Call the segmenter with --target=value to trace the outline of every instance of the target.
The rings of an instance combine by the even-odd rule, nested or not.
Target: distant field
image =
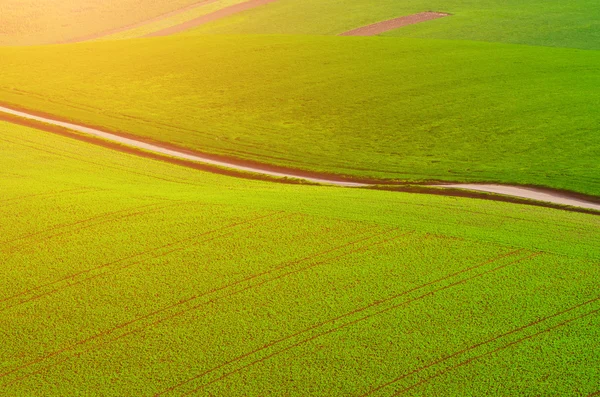
[[[101,395],[201,394],[228,395],[385,395],[460,394],[467,389],[476,395],[541,394],[590,394],[600,385],[600,350],[592,348],[600,337],[600,270],[600,217],[486,201],[350,189],[283,185],[227,178],[122,154],[39,131],[0,123],[0,159],[2,235],[0,239],[0,309],[1,315],[0,386],[7,395],[68,395],[91,393]]]
[[[388,0],[279,0],[271,5],[253,10],[199,27],[189,33],[250,34],[338,34],[355,28],[384,20],[426,11],[449,12],[452,17],[402,28],[386,34],[392,36],[485,41],[590,49],[600,49],[600,8],[595,0],[551,1],[543,0],[413,0],[408,1]]]
[[[0,78],[0,102],[10,103],[102,127],[217,154],[302,169],[354,176],[399,180],[487,181],[541,185],[600,195],[600,145],[597,134],[600,120],[596,105],[600,100],[600,52],[514,45],[392,38],[243,36],[177,37],[40,48],[2,49],[3,72]]]
[[[216,1],[210,1],[206,4],[193,9],[160,19],[147,24],[103,37],[102,40],[108,40],[134,38],[142,37],[155,32],[178,25],[191,20],[237,4],[246,2],[248,0],[218,0]]]
[[[128,25],[149,19],[199,1],[199,0],[94,0],[3,0],[0,4],[0,45],[20,45],[39,44],[59,42]]]

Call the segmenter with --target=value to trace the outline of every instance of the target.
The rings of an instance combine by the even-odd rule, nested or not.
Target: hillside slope
[[[0,4],[0,45],[24,45],[54,43],[66,41],[80,37],[113,29],[147,20],[194,3],[199,3],[201,0],[121,0],[117,1],[95,0],[3,0]]]
[[[82,122],[206,152],[292,168],[362,177],[412,181],[485,181],[541,185],[600,196],[600,144],[597,128],[600,122],[596,104],[600,101],[600,52],[500,44],[390,38],[270,36],[174,37],[167,38],[0,50],[4,63],[0,83],[0,101]]]
[[[267,7],[259,8],[199,27],[188,33],[235,34],[336,34],[384,20],[426,11],[449,12],[451,17],[401,28],[384,35],[392,36],[469,40],[590,49],[600,49],[600,10],[595,0],[576,0],[565,2],[541,0],[414,0],[408,1],[386,0],[280,0]]]
[[[405,390],[404,395],[457,394],[466,388],[481,395],[593,393],[598,387],[599,350],[588,348],[598,340],[600,300],[598,293],[600,248],[600,217],[503,203],[355,189],[284,185],[222,177],[132,156],[31,129],[0,123],[0,218],[4,227],[0,243],[0,329],[4,342],[0,351],[0,388],[9,395],[155,395],[207,394],[222,395],[387,395]]]

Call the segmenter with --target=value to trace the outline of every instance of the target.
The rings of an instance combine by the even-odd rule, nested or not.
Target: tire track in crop
[[[600,390],[595,392],[594,392],[588,395],[587,397],[591,397],[600,396]]]
[[[442,358],[402,375],[376,387],[361,395],[358,397],[364,397],[370,395],[396,383],[408,377],[419,373],[451,359],[491,343],[505,337],[528,329],[549,320],[563,315],[590,304],[600,301],[600,296],[578,304],[557,312],[553,314],[542,317],[527,324],[513,329],[507,332],[498,335],[455,352]]]
[[[518,249],[489,260],[429,282],[386,298],[377,300],[369,304],[328,320],[321,322],[280,339],[273,341],[258,348],[217,366],[154,395],[159,396],[173,391],[200,378],[210,374],[226,366],[240,361],[243,359],[301,335],[311,331],[363,312],[369,309],[377,307],[385,303],[390,302],[398,298],[457,276],[520,253],[524,250]],[[237,369],[236,370],[200,387],[201,388],[216,382],[245,368],[263,361],[268,358],[272,357],[297,346],[333,332],[337,330],[387,311],[392,310],[389,308],[378,313],[366,316],[354,321],[335,328],[304,340],[259,360]],[[392,307],[393,308],[401,306],[434,294],[442,290],[464,282],[462,281],[426,294],[412,300],[407,301]],[[511,262],[495,269],[499,269],[527,258],[521,258],[520,260]],[[480,276],[478,275],[471,277],[474,278]],[[199,390],[195,388],[192,392]]]
[[[235,223],[219,228],[215,229],[181,240],[166,244],[160,247],[138,253],[128,257],[111,262],[64,277],[58,280],[29,290],[22,294],[17,295],[7,299],[0,300],[0,302],[4,302],[25,295],[26,293],[36,291],[44,287],[52,286],[63,282],[67,284],[34,296],[15,304],[6,306],[0,310],[2,312],[29,302],[35,301],[66,289],[83,283],[145,262],[152,259],[163,257],[188,248],[189,246],[179,247],[163,253],[151,256],[129,264],[117,267],[111,270],[96,274],[78,281],[73,281],[78,276],[107,268],[134,258],[147,255],[168,248],[206,236],[243,225],[251,224],[256,221],[274,216],[283,212],[278,212],[267,215],[264,215],[244,221]],[[209,239],[195,242],[191,245],[208,242],[225,236],[231,233],[223,235],[218,235]]]
[[[578,320],[600,313],[600,307],[587,313],[582,314],[545,329],[506,344],[490,351],[468,359],[445,370],[441,371],[406,388],[396,391],[393,396],[404,394],[404,393],[428,382],[436,378],[452,371],[456,369],[467,365],[479,359],[496,353],[541,335],[552,331]]]
[[[329,258],[323,261],[314,263],[305,267],[291,271],[246,287],[240,290],[235,291],[229,294],[222,296],[173,314],[167,317],[158,320],[148,326],[132,331],[119,337],[116,340],[150,327],[155,326],[163,322],[182,315],[199,308],[242,293],[249,290],[259,287],[266,284],[303,271],[311,269],[318,266],[335,262],[336,260],[358,252],[365,252],[374,247],[391,242],[407,235],[408,233],[385,240],[381,242],[375,243],[344,253],[333,258]],[[260,276],[252,276],[247,279],[254,279]],[[243,280],[235,284],[238,284],[248,280]],[[377,237],[385,233],[385,232],[374,236]],[[373,236],[361,240],[367,240],[373,237]],[[264,272],[268,274],[272,272]]]
[[[59,282],[93,270],[102,268],[118,262],[127,260],[150,251],[145,251],[126,258],[123,258],[116,262],[113,262],[99,266],[95,268],[87,269],[79,272],[51,282],[36,286],[11,296],[5,297],[0,299],[0,303],[19,297],[47,286],[53,285]],[[59,226],[58,228],[73,226],[89,220],[97,219],[101,219],[108,215],[119,213],[132,210],[150,207],[159,205],[161,203],[156,203],[145,206],[136,207],[99,215],[95,217],[89,218],[86,220],[80,221],[73,223]],[[198,204],[193,202],[179,202],[179,201],[173,204],[160,207],[156,210],[161,210],[173,206],[177,206],[183,204]],[[55,230],[53,227],[38,233],[31,234],[34,235],[41,234],[50,231]],[[16,241],[25,238],[27,238],[31,235],[27,235],[8,242]],[[152,212],[144,212],[145,215]],[[91,227],[100,225],[101,224],[96,224]],[[162,246],[154,249],[160,249]],[[54,235],[49,237],[54,237]]]
[[[273,269],[260,273],[256,274],[221,287],[213,289],[204,293],[183,299],[175,303],[142,316],[136,318],[96,334],[90,337],[74,343],[70,345],[24,364],[4,373],[0,374],[0,378],[4,377],[76,348],[125,328],[130,325],[152,317],[156,315],[217,292],[225,290],[242,283],[260,277],[305,261],[313,259],[344,248],[388,233],[398,229],[394,228],[353,241],[341,245],[322,252],[315,253],[301,259],[287,262]],[[244,292],[257,286],[257,285],[252,285],[241,290],[225,295],[224,297],[214,298],[209,301],[175,313],[122,335],[116,338],[100,345],[103,346],[152,326],[182,315],[186,313],[225,298]],[[16,382],[27,378],[34,373],[31,373],[9,383]],[[57,363],[45,367],[47,370],[59,364]],[[78,357],[85,352],[75,354],[74,356]],[[378,227],[377,226],[367,229],[367,231]],[[307,269],[316,265],[316,264],[304,268]],[[270,280],[257,284],[262,285]],[[326,263],[328,261],[323,261],[318,264]],[[272,280],[282,278],[278,276]],[[294,271],[287,274],[295,273]],[[368,246],[376,245],[372,244]]]
[[[45,233],[79,225],[98,219],[108,218],[109,216],[129,211],[158,205],[158,203],[154,203],[143,206],[122,209],[117,211],[106,212],[92,217],[76,221],[76,222],[61,224],[53,226],[38,232],[26,234],[12,239],[4,241],[0,241],[0,247],[18,241],[31,238]]]
[[[210,385],[218,382],[249,367],[263,362],[269,359],[294,348],[300,346],[324,336],[331,334],[339,330],[384,313],[422,299],[435,293],[440,291],[465,282],[473,278],[475,278],[487,273],[495,271],[527,258],[521,258],[523,259],[496,268],[489,271],[458,282],[431,292],[380,311],[363,317],[326,331],[303,340],[259,359],[230,372],[225,374],[214,380],[202,385],[191,391],[183,394],[183,396],[187,396],[196,392]],[[534,254],[529,257],[537,255],[538,254]]]
[[[3,208],[13,204],[14,201],[18,204],[25,200],[32,198],[48,197],[61,196],[65,194],[79,194],[99,191],[102,189],[88,188],[75,188],[55,192],[39,193],[11,198],[9,199],[1,200],[0,204],[9,202],[11,204],[4,205],[0,205],[0,208]]]
[[[81,227],[77,229],[78,232],[87,229],[92,228],[110,223],[117,222],[133,217],[146,215],[161,211],[167,208],[181,205],[181,203],[173,203],[166,205],[160,206],[160,203],[157,203],[126,210],[118,211],[112,214],[122,213],[133,210],[138,212],[132,212],[128,214],[110,219],[110,213],[105,216],[99,216],[94,218],[102,221]],[[72,230],[67,230],[59,233],[52,234],[33,241],[24,243],[18,246],[11,246],[8,250],[4,249],[5,252],[9,254],[13,254],[29,246],[41,243],[41,242],[65,235],[72,234]],[[71,225],[79,225],[88,221],[86,220],[75,223]],[[142,210],[143,208],[158,207],[153,210]],[[43,234],[44,232],[32,234],[35,235]],[[16,241],[21,240],[21,238],[13,240]]]
[[[122,328],[130,323],[138,321],[137,319],[101,332],[90,337],[63,348],[32,361],[21,365],[9,371],[0,374],[0,379],[19,370],[38,363],[44,360],[55,356],[61,353],[88,342],[106,334],[112,333],[114,330]],[[275,215],[282,214],[283,210],[258,217],[253,218],[240,222],[228,225],[222,228],[202,233],[200,236],[210,234],[225,229],[232,228],[239,225],[250,224],[258,220],[274,217]],[[198,238],[199,236],[194,236],[189,238],[165,245],[166,247],[173,246],[182,242],[189,241]],[[174,251],[169,251],[169,252],[151,258],[154,258],[167,255]],[[157,250],[157,248],[140,254],[134,255],[133,257]],[[126,267],[143,262],[145,260],[128,265]],[[220,237],[220,235],[206,241],[210,241]],[[182,300],[174,305],[178,305],[182,304]],[[55,292],[63,288],[59,288],[51,292]],[[75,285],[76,284],[71,284],[64,288]],[[149,316],[149,314],[141,317],[142,318]],[[178,249],[179,250],[187,248],[187,245],[186,247]],[[161,309],[156,312],[164,311]],[[82,274],[89,271],[83,271]],[[91,279],[89,278],[83,281]],[[105,267],[106,265],[100,266]]]

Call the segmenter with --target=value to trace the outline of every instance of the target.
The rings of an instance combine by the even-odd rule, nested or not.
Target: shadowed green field
[[[598,389],[600,357],[594,346],[599,338],[600,224],[597,216],[487,201],[351,189],[285,185],[228,178],[122,154],[39,131],[0,123],[0,175],[2,179],[0,257],[0,331],[4,338],[0,353],[0,386],[9,395],[148,395],[158,393],[212,395],[384,395],[461,394],[467,389],[476,394],[588,394]]]
[[[600,144],[597,137],[600,76],[600,52],[592,51],[454,41],[387,38],[263,36],[208,36],[204,37],[179,37],[47,47],[2,49],[3,71],[0,81],[0,101],[99,126],[114,131],[122,131],[207,152],[290,167],[353,176],[399,180],[486,181],[540,185],[600,195]]]

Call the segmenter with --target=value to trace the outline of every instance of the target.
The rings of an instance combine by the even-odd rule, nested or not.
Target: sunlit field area
[[[72,395],[76,390],[116,395],[180,394],[193,391],[203,394],[287,394],[291,380],[298,395],[364,394],[387,395],[398,390],[417,395],[469,388],[484,393],[488,384],[471,379],[495,378],[499,390],[566,393],[576,385],[582,391],[592,391],[600,379],[593,369],[600,365],[599,350],[588,350],[598,339],[600,235],[600,217],[478,200],[256,182],[219,176],[131,156],[26,128],[1,123],[3,197],[0,206],[3,221],[1,287],[3,349],[0,382],[13,395],[43,394]],[[563,361],[565,355],[584,358],[575,362]]]
[[[212,36],[179,38],[175,36],[167,38],[0,50],[5,62],[0,88],[0,101],[86,123],[211,153],[289,167],[345,175],[396,180],[488,181],[540,185],[600,195],[600,146],[596,135],[600,120],[596,105],[600,100],[600,53],[594,51],[451,41],[341,37]]]
[[[600,396],[600,211],[595,210],[600,202],[600,32],[598,7],[589,0],[566,2],[518,1],[332,0],[0,1],[0,396]],[[339,36],[346,32],[380,22],[391,27],[371,37]],[[494,187],[476,194],[465,183]]]

